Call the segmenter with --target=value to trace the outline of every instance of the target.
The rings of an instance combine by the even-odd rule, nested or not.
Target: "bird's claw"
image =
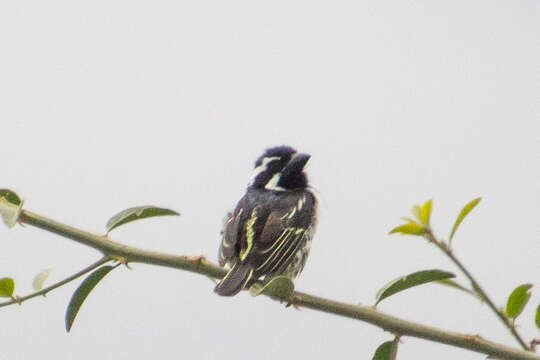
[[[300,306],[296,304],[292,298],[291,298],[287,300],[280,299],[280,303],[284,303],[285,301],[285,307],[288,308],[292,306],[297,310],[300,310]]]

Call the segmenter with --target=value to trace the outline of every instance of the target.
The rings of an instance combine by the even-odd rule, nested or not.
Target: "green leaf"
[[[413,207],[412,205],[411,211],[414,217],[421,223],[422,223],[421,216],[421,207],[418,205],[414,205]]]
[[[141,206],[127,209],[120,212],[115,215],[107,222],[106,227],[108,232],[119,226],[133,221],[151,217],[173,215],[181,215],[177,212],[169,209],[152,206]]]
[[[457,229],[463,220],[474,207],[480,202],[482,198],[480,197],[479,197],[475,199],[466,204],[460,212],[453,226],[449,239],[451,241]]]
[[[424,203],[420,209],[420,220],[423,225],[428,226],[430,225],[430,220],[432,208],[432,200],[428,200],[428,201]]]
[[[71,299],[67,309],[65,323],[66,321],[66,330],[69,332],[78,313],[82,305],[89,294],[94,288],[111,270],[115,268],[114,266],[108,265],[101,267],[96,270],[86,278],[76,290]]]
[[[250,294],[253,296],[257,296],[262,294],[274,296],[285,300],[290,298],[294,291],[294,284],[290,278],[286,276],[276,276],[267,283],[263,285],[255,284],[250,287]]]
[[[535,322],[536,326],[540,329],[540,304],[539,304],[536,311]]]
[[[378,291],[376,295],[376,305],[384,299],[390,296],[409,288],[433,281],[451,278],[455,278],[455,275],[449,272],[434,269],[432,270],[426,270],[415,272],[405,276],[394,279]]]
[[[444,279],[440,280],[436,280],[436,283],[447,286],[452,287],[461,291],[465,292],[482,300],[480,296],[474,291],[452,280],[448,279]]]
[[[401,217],[401,221],[402,220],[408,223],[415,223],[416,221],[408,217]]]
[[[393,340],[395,341],[389,341],[385,342],[378,347],[372,359],[375,360],[394,360],[396,359],[397,351],[397,341]]]
[[[35,291],[39,291],[42,289],[45,282],[51,273],[53,269],[49,268],[44,270],[37,275],[35,277],[33,281],[33,287]]]
[[[10,190],[6,189],[0,189],[0,215],[8,228],[12,228],[16,224],[21,212],[23,202],[18,195]]]
[[[528,302],[531,296],[530,289],[534,285],[530,284],[524,284],[515,288],[510,295],[507,301],[506,309],[506,313],[509,317],[514,319],[518,317],[522,312],[524,308]]]
[[[12,204],[19,206],[23,203],[20,197],[14,192],[8,189],[0,189],[0,198],[3,198]]]
[[[12,297],[14,292],[15,284],[14,280],[11,278],[6,278],[1,278],[0,281],[0,297]]]
[[[410,223],[403,224],[396,227],[389,232],[389,234],[398,233],[405,235],[407,234],[420,236],[424,234],[425,233],[425,229],[419,224],[415,222],[408,222]]]

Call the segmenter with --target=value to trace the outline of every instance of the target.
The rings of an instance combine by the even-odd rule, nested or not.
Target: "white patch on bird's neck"
[[[274,160],[280,160],[280,157],[264,157],[261,164],[255,168],[250,179],[249,186],[253,185],[257,176],[263,172],[267,169],[268,163]]]
[[[265,186],[265,189],[269,190],[278,191],[285,191],[286,189],[277,185],[280,179],[282,173],[278,172],[269,180]]]

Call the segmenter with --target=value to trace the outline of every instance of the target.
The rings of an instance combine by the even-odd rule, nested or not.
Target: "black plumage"
[[[219,254],[219,261],[222,266],[228,264],[231,268],[228,273],[218,284],[215,289],[218,294],[226,296],[234,295],[244,288],[249,287],[252,282],[263,277],[267,279],[279,275],[286,275],[294,279],[302,270],[306,261],[315,229],[317,216],[317,199],[308,187],[308,183],[304,168],[310,156],[306,154],[299,154],[292,147],[278,146],[267,150],[255,163],[255,171],[246,193],[240,200],[225,222]]]

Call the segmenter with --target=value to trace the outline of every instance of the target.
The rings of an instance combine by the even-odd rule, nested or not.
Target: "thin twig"
[[[369,306],[347,304],[299,292],[294,292],[289,299],[282,299],[295,305],[363,321],[374,325],[396,334],[421,338],[440,343],[447,344],[504,359],[540,360],[534,353],[508,347],[504,345],[486,340],[477,335],[460,334],[404,320],[381,312]],[[186,270],[207,276],[211,278],[220,278],[226,275],[226,270],[208,261],[203,257],[193,257],[167,254],[144,250],[117,243],[104,236],[97,235],[74,228],[27,211],[23,209],[19,221],[69,238],[98,250],[111,257],[121,257],[130,262],[136,262],[163,266]]]
[[[92,264],[88,266],[76,273],[62,280],[43,289],[22,297],[15,296],[12,300],[6,302],[0,303],[0,307],[2,307],[14,304],[21,304],[25,301],[32,298],[43,295],[44,296],[49,292],[80,277],[81,276],[112,260],[112,259],[105,255],[104,257]]]
[[[444,243],[436,238],[430,228],[428,228],[425,234],[429,241],[433,243],[450,258],[453,263],[458,267],[469,280],[473,288],[478,294],[482,298],[505,325],[524,350],[531,350],[531,349],[516,330],[515,326],[511,323],[503,312],[499,309],[497,307],[488,295],[473,276],[454,254],[451,248]]]

